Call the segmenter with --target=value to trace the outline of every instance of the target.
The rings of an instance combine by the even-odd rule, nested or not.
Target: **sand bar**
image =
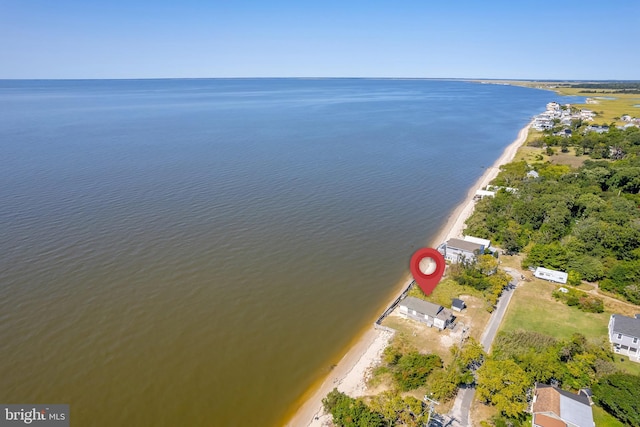
[[[294,416],[288,421],[287,426],[296,427],[317,427],[330,425],[331,415],[323,415],[322,400],[334,387],[343,392],[353,397],[358,397],[366,394],[366,375],[369,368],[378,362],[384,349],[392,336],[389,332],[370,327],[348,351],[319,387],[297,410]],[[498,174],[501,166],[513,160],[518,149],[526,140],[531,122],[519,131],[516,139],[505,149],[500,157],[485,172],[470,189],[465,199],[453,212],[449,217],[438,235],[432,240],[431,245],[436,246],[448,239],[461,236],[465,226],[465,221],[472,213],[475,205],[474,196],[476,191],[488,185]],[[401,287],[392,301],[413,281],[409,274],[402,282]]]

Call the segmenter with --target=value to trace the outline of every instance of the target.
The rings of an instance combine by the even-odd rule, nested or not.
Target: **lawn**
[[[615,363],[616,367],[625,372],[632,375],[640,376],[640,363],[630,361],[628,357],[623,355],[615,354]]]
[[[594,421],[596,427],[624,427],[624,424],[608,413],[603,409],[596,405],[592,405]]]
[[[570,307],[554,299],[550,294],[556,288],[554,284],[537,279],[532,279],[522,284],[516,289],[500,329],[502,331],[511,331],[521,329],[535,331],[559,338],[568,338],[574,333],[578,332],[589,338],[603,338],[607,336],[610,313],[586,313],[574,307]]]

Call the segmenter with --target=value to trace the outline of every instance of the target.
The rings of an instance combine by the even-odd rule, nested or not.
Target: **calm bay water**
[[[406,273],[411,253],[430,239],[470,187],[532,117],[558,96],[549,92],[513,87],[449,81],[401,80],[361,80],[225,79],[219,80],[61,81],[0,81],[0,403],[69,403],[74,426],[269,426],[280,425],[302,393],[338,361],[351,339],[374,318]]]

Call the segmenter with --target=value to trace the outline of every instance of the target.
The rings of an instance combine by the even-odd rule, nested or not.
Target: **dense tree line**
[[[640,82],[634,81],[619,81],[617,82],[605,82],[583,83],[574,83],[569,86],[573,88],[598,89],[620,90],[627,89],[640,89]]]
[[[556,134],[566,128],[558,123],[554,128],[543,132],[542,136],[532,141],[529,145],[537,147],[559,147],[563,152],[567,152],[569,147],[574,147],[577,155],[586,155],[593,159],[611,159],[618,160],[626,156],[639,154],[640,150],[640,128],[634,127],[619,130],[615,125],[608,126],[607,132],[601,133],[587,131],[587,123],[580,120],[574,120],[570,127],[572,131],[570,136]]]
[[[570,84],[568,87],[580,89],[588,89],[580,91],[580,93],[632,93],[630,94],[640,93],[640,84],[636,81],[624,81],[620,82],[609,82],[587,83]]]
[[[593,386],[594,398],[598,404],[625,424],[634,427],[640,427],[640,377],[622,373],[616,373],[602,378]]]
[[[490,239],[507,252],[526,252],[523,267],[539,266],[568,272],[573,281],[600,281],[601,288],[622,295],[631,302],[640,303],[640,198],[640,157],[633,155],[617,161],[587,160],[581,168],[573,169],[568,166],[545,163],[528,164],[523,161],[504,165],[493,184],[518,189],[514,191],[499,190],[494,198],[486,198],[478,202],[474,213],[467,221],[467,234]],[[528,173],[532,168],[538,172],[538,178]]]

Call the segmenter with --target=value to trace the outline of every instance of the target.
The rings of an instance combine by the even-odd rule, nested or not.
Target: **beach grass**
[[[515,292],[500,329],[502,331],[529,330],[549,335],[561,339],[568,338],[575,333],[580,333],[589,338],[602,338],[607,336],[607,329],[610,313],[588,313],[581,311],[575,307],[570,307],[561,302],[557,301],[551,296],[551,292],[556,288],[554,284],[537,279],[532,279],[519,285]]]

